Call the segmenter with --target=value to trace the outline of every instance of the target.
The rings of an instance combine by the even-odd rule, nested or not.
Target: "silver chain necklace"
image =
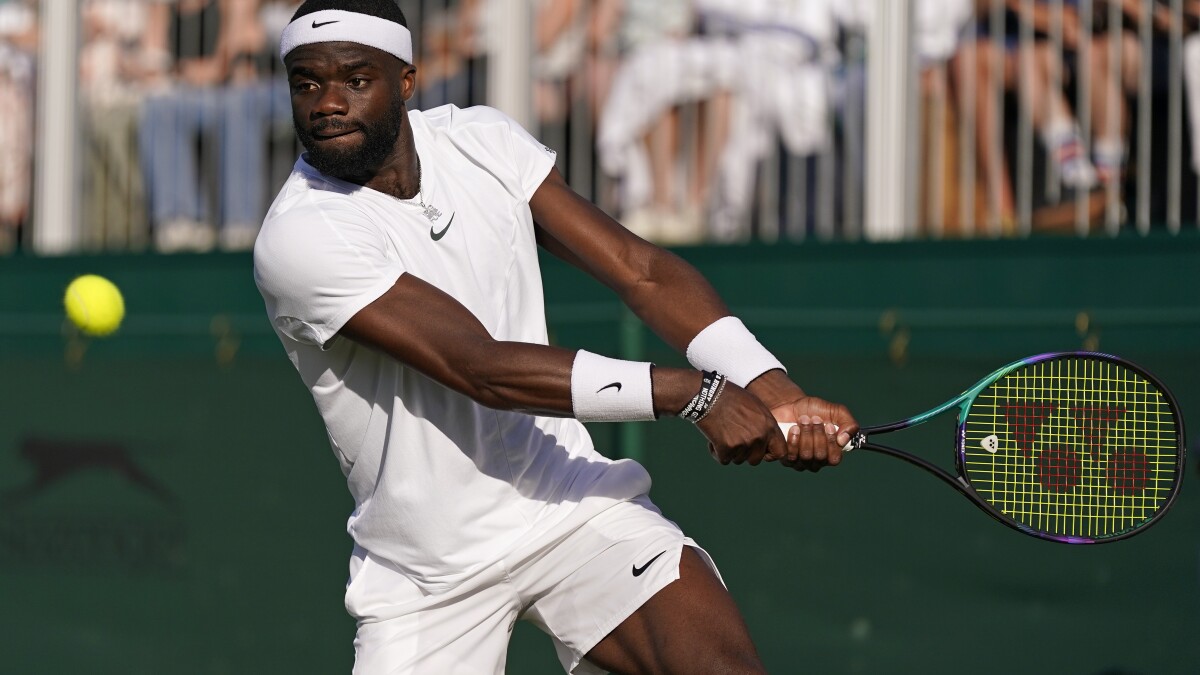
[[[431,204],[426,204],[423,199],[423,176],[421,163],[418,155],[418,192],[417,199],[419,204],[423,210],[422,215],[431,222],[435,222],[443,215],[442,212]]]

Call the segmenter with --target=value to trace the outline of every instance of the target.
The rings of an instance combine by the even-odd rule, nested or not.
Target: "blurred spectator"
[[[225,250],[245,250],[251,248],[266,207],[266,154],[268,145],[263,133],[274,120],[290,117],[286,85],[280,78],[266,76],[277,58],[260,16],[263,0],[173,0],[151,6],[148,32],[173,62],[171,89],[149,97],[144,104],[139,146],[149,195],[155,245],[162,252],[210,250],[217,243]],[[201,176],[205,157],[196,153],[198,139],[204,149],[215,147],[216,170],[203,172],[214,179],[206,186],[216,194],[206,194]],[[210,200],[217,204],[217,216],[211,216]]]
[[[17,246],[21,228],[27,224],[31,198],[33,147],[34,60],[38,36],[36,6],[34,0],[0,0],[0,254],[9,252]]]
[[[1185,21],[1186,31],[1183,46],[1183,71],[1187,93],[1186,107],[1189,112],[1191,135],[1193,171],[1200,176],[1200,29],[1200,0],[1186,0],[1185,11]]]
[[[488,66],[487,59],[489,50],[495,48],[491,43],[494,39],[488,28],[496,22],[491,15],[496,9],[495,3],[490,0],[460,0],[454,24],[456,31],[454,42],[466,64],[468,85],[468,100],[472,105],[484,103],[487,99],[487,76]]]
[[[914,0],[912,19],[912,46],[919,74],[920,148],[913,147],[923,162],[918,188],[921,203],[919,223],[933,228],[935,221],[939,232],[962,226],[955,220],[957,192],[954,188],[958,172],[953,170],[958,157],[954,129],[949,64],[959,50],[968,24],[976,14],[976,0]],[[866,104],[866,82],[865,63],[859,54],[843,53],[837,86],[841,134],[859,133],[865,135],[865,129],[852,127],[849,111],[854,109],[859,127],[863,126]],[[833,4],[833,13],[842,35],[839,43],[843,50],[851,49],[850,35],[863,39],[874,20],[873,0],[844,0]],[[863,189],[864,176],[843,172],[847,180],[857,180]],[[861,170],[865,158],[859,157],[853,164]],[[861,140],[852,147],[862,150],[866,144]]]
[[[1094,143],[1092,149],[1094,162],[1100,179],[1106,186],[1119,184],[1126,158],[1129,120],[1126,92],[1136,92],[1141,62],[1141,50],[1135,24],[1140,23],[1140,7],[1143,1],[1109,3],[1104,0],[1095,0],[1090,53],[1090,102]],[[1121,12],[1128,14],[1132,25],[1127,27],[1123,21],[1114,26],[1109,24],[1110,6],[1119,8]],[[1119,52],[1114,60],[1112,52],[1114,46]],[[1145,0],[1153,4],[1156,0]]]
[[[601,168],[621,180],[620,219],[629,229],[644,238],[666,244],[696,243],[704,238],[703,208],[708,200],[716,153],[725,135],[720,118],[701,108],[695,119],[695,144],[690,167],[685,163],[681,135],[683,108],[712,100],[730,87],[736,65],[723,59],[732,55],[727,42],[704,42],[691,38],[694,15],[689,0],[602,0],[597,15],[616,25],[597,29],[597,33],[617,33],[621,58],[598,120],[597,146]]]
[[[415,109],[426,110],[450,103],[464,108],[470,104],[468,75],[464,56],[455,48],[454,39],[456,34],[455,15],[447,11],[428,15],[420,26],[422,49],[417,57],[418,77],[418,89],[415,102]]]
[[[750,219],[758,169],[779,143],[789,155],[802,157],[817,154],[831,142],[829,66],[836,60],[837,32],[835,5],[847,3],[836,0],[702,0],[698,3],[705,35],[730,40],[739,71],[730,83],[732,93],[731,140],[720,155],[720,169],[710,226],[711,236],[718,241],[740,241],[751,236]]]
[[[83,186],[85,220],[83,230],[85,246],[89,248],[142,249],[147,244],[148,224],[145,207],[146,198],[137,146],[137,138],[142,100],[151,88],[165,84],[167,62],[166,53],[153,52],[146,31],[150,4],[156,0],[85,0],[81,9],[80,86],[85,147]]]
[[[587,57],[593,46],[591,29],[596,6],[607,0],[527,0],[532,20],[532,95],[533,113],[538,125],[539,136],[557,147],[571,107],[587,100],[591,78],[586,67]],[[489,52],[497,48],[494,30],[495,13],[503,8],[492,0],[462,0],[452,22],[435,14],[433,21],[421,21],[421,30],[429,31],[432,27],[439,35],[422,38],[428,49],[436,55],[440,63],[453,63],[452,101],[459,105],[484,103],[487,99],[487,64]],[[444,37],[455,50],[455,59],[443,54],[439,44],[447,27],[451,32]],[[427,77],[424,64],[418,64],[422,77]],[[422,100],[421,107],[431,107]],[[444,95],[437,100],[450,100]]]
[[[536,135],[549,146],[560,150],[557,159],[558,168],[568,180],[586,193],[593,188],[606,189],[590,181],[594,176],[594,139],[601,103],[615,66],[618,37],[615,33],[614,17],[606,13],[614,10],[602,0],[534,0],[532,76],[532,100]]]
[[[587,51],[592,10],[592,0],[536,0],[534,17],[533,96],[534,112],[541,128],[551,125],[558,126],[564,124],[574,99],[573,92],[575,80],[580,77]]]
[[[1003,137],[1004,121],[1002,99],[1004,90],[1018,90],[1021,105],[1027,109],[1033,127],[1040,135],[1050,161],[1063,186],[1076,191],[1089,191],[1097,185],[1097,175],[1073,109],[1062,89],[1053,83],[1064,78],[1065,68],[1061,54],[1054,49],[1052,35],[1059,30],[1066,50],[1076,50],[1083,36],[1077,13],[1053,0],[1037,0],[1028,4],[1023,0],[1003,0],[1003,20],[997,25],[992,19],[994,0],[979,0],[977,30],[974,40],[966,45],[954,59],[957,88],[960,93],[974,91],[974,101],[960,100],[962,114],[975,116],[977,162],[991,199],[991,215],[999,220],[1002,232],[1015,232],[1017,214],[1009,163],[1003,142],[997,145],[994,139]],[[1020,36],[1023,21],[1033,28],[1033,41],[1030,49],[1021,49]],[[1054,25],[1061,18],[1060,28]]]
[[[1169,85],[1170,32],[1177,18],[1173,16],[1170,0],[1095,0],[1091,61],[1092,73],[1091,104],[1094,134],[1093,159],[1102,183],[1119,187],[1123,181],[1129,144],[1130,124],[1129,98],[1137,94],[1142,80],[1143,66],[1150,58],[1151,92],[1165,92]],[[1178,28],[1181,36],[1194,32],[1196,20],[1200,17],[1200,0],[1186,0]],[[1143,51],[1140,35],[1142,22],[1148,16],[1152,32],[1149,53]],[[1114,9],[1119,9],[1120,20],[1114,25],[1111,19]]]

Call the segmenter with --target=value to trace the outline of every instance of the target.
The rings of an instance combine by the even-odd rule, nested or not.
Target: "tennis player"
[[[598,454],[581,422],[649,421],[668,414],[693,420],[721,464],[772,461],[803,471],[835,464],[856,423],[846,408],[806,395],[690,265],[634,236],[569,188],[554,167],[555,154],[502,113],[486,107],[407,111],[406,102],[417,87],[411,40],[404,16],[391,0],[307,0],[281,35],[297,133],[306,149],[267,215],[255,248],[255,277],[274,328],[317,405],[356,504],[347,526],[354,542],[345,606],[358,621],[354,673],[502,673],[514,621],[527,619],[551,636],[564,669],[573,673],[763,673],[747,628],[710,557],[649,501],[650,477],[640,464]],[[685,352],[694,369],[667,368],[548,346],[537,245],[571,262],[606,284],[667,342]],[[800,423],[786,439],[776,422]]]

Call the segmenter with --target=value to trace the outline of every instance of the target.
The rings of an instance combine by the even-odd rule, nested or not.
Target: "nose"
[[[343,93],[336,87],[325,87],[321,89],[320,94],[311,111],[311,117],[321,117],[333,115],[342,115],[346,114],[348,109],[347,100]]]

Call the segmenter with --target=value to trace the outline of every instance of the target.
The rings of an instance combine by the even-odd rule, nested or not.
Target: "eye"
[[[299,81],[292,84],[291,88],[294,93],[300,93],[314,90],[316,86],[313,82],[307,81]]]
[[[351,78],[347,81],[348,86],[352,88],[360,88],[364,87],[368,84],[368,80],[365,78],[360,76],[356,76]]]

